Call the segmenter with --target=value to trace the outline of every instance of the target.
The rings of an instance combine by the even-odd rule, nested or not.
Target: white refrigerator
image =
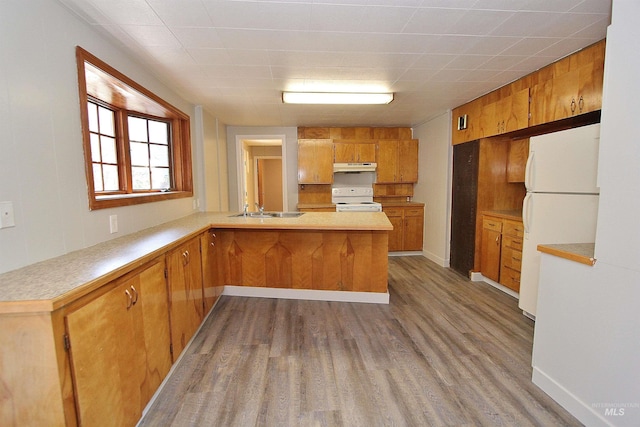
[[[523,204],[523,220],[525,232],[523,242],[519,306],[526,315],[535,318],[536,312],[540,258],[540,254],[537,250],[538,244],[579,243],[593,243],[595,239],[598,205],[597,168],[600,125],[595,124],[530,138],[529,154],[525,172],[525,184],[527,191]]]

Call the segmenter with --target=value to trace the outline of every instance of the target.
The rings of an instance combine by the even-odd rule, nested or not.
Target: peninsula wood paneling
[[[387,254],[388,236],[387,232],[329,231],[249,230],[222,230],[217,232],[219,264],[223,271],[224,285],[301,289],[374,292],[387,292]]]

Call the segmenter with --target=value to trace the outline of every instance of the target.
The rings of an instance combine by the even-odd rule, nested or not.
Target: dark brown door
[[[479,146],[478,140],[454,146],[453,161],[452,220],[450,258],[450,267],[456,271],[468,277],[474,266],[475,244],[476,214],[478,182]]]

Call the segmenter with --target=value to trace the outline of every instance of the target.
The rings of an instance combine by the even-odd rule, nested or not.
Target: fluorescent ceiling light
[[[334,92],[283,92],[282,97],[284,103],[307,104],[389,104],[393,99],[394,93],[356,93]]]

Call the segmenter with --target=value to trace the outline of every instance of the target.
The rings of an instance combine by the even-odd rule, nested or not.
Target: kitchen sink
[[[245,215],[251,218],[259,218],[263,219],[268,218],[296,218],[304,214],[304,212],[266,212],[262,213],[256,212],[250,212]],[[246,216],[242,213],[231,215],[231,217],[239,217]]]

